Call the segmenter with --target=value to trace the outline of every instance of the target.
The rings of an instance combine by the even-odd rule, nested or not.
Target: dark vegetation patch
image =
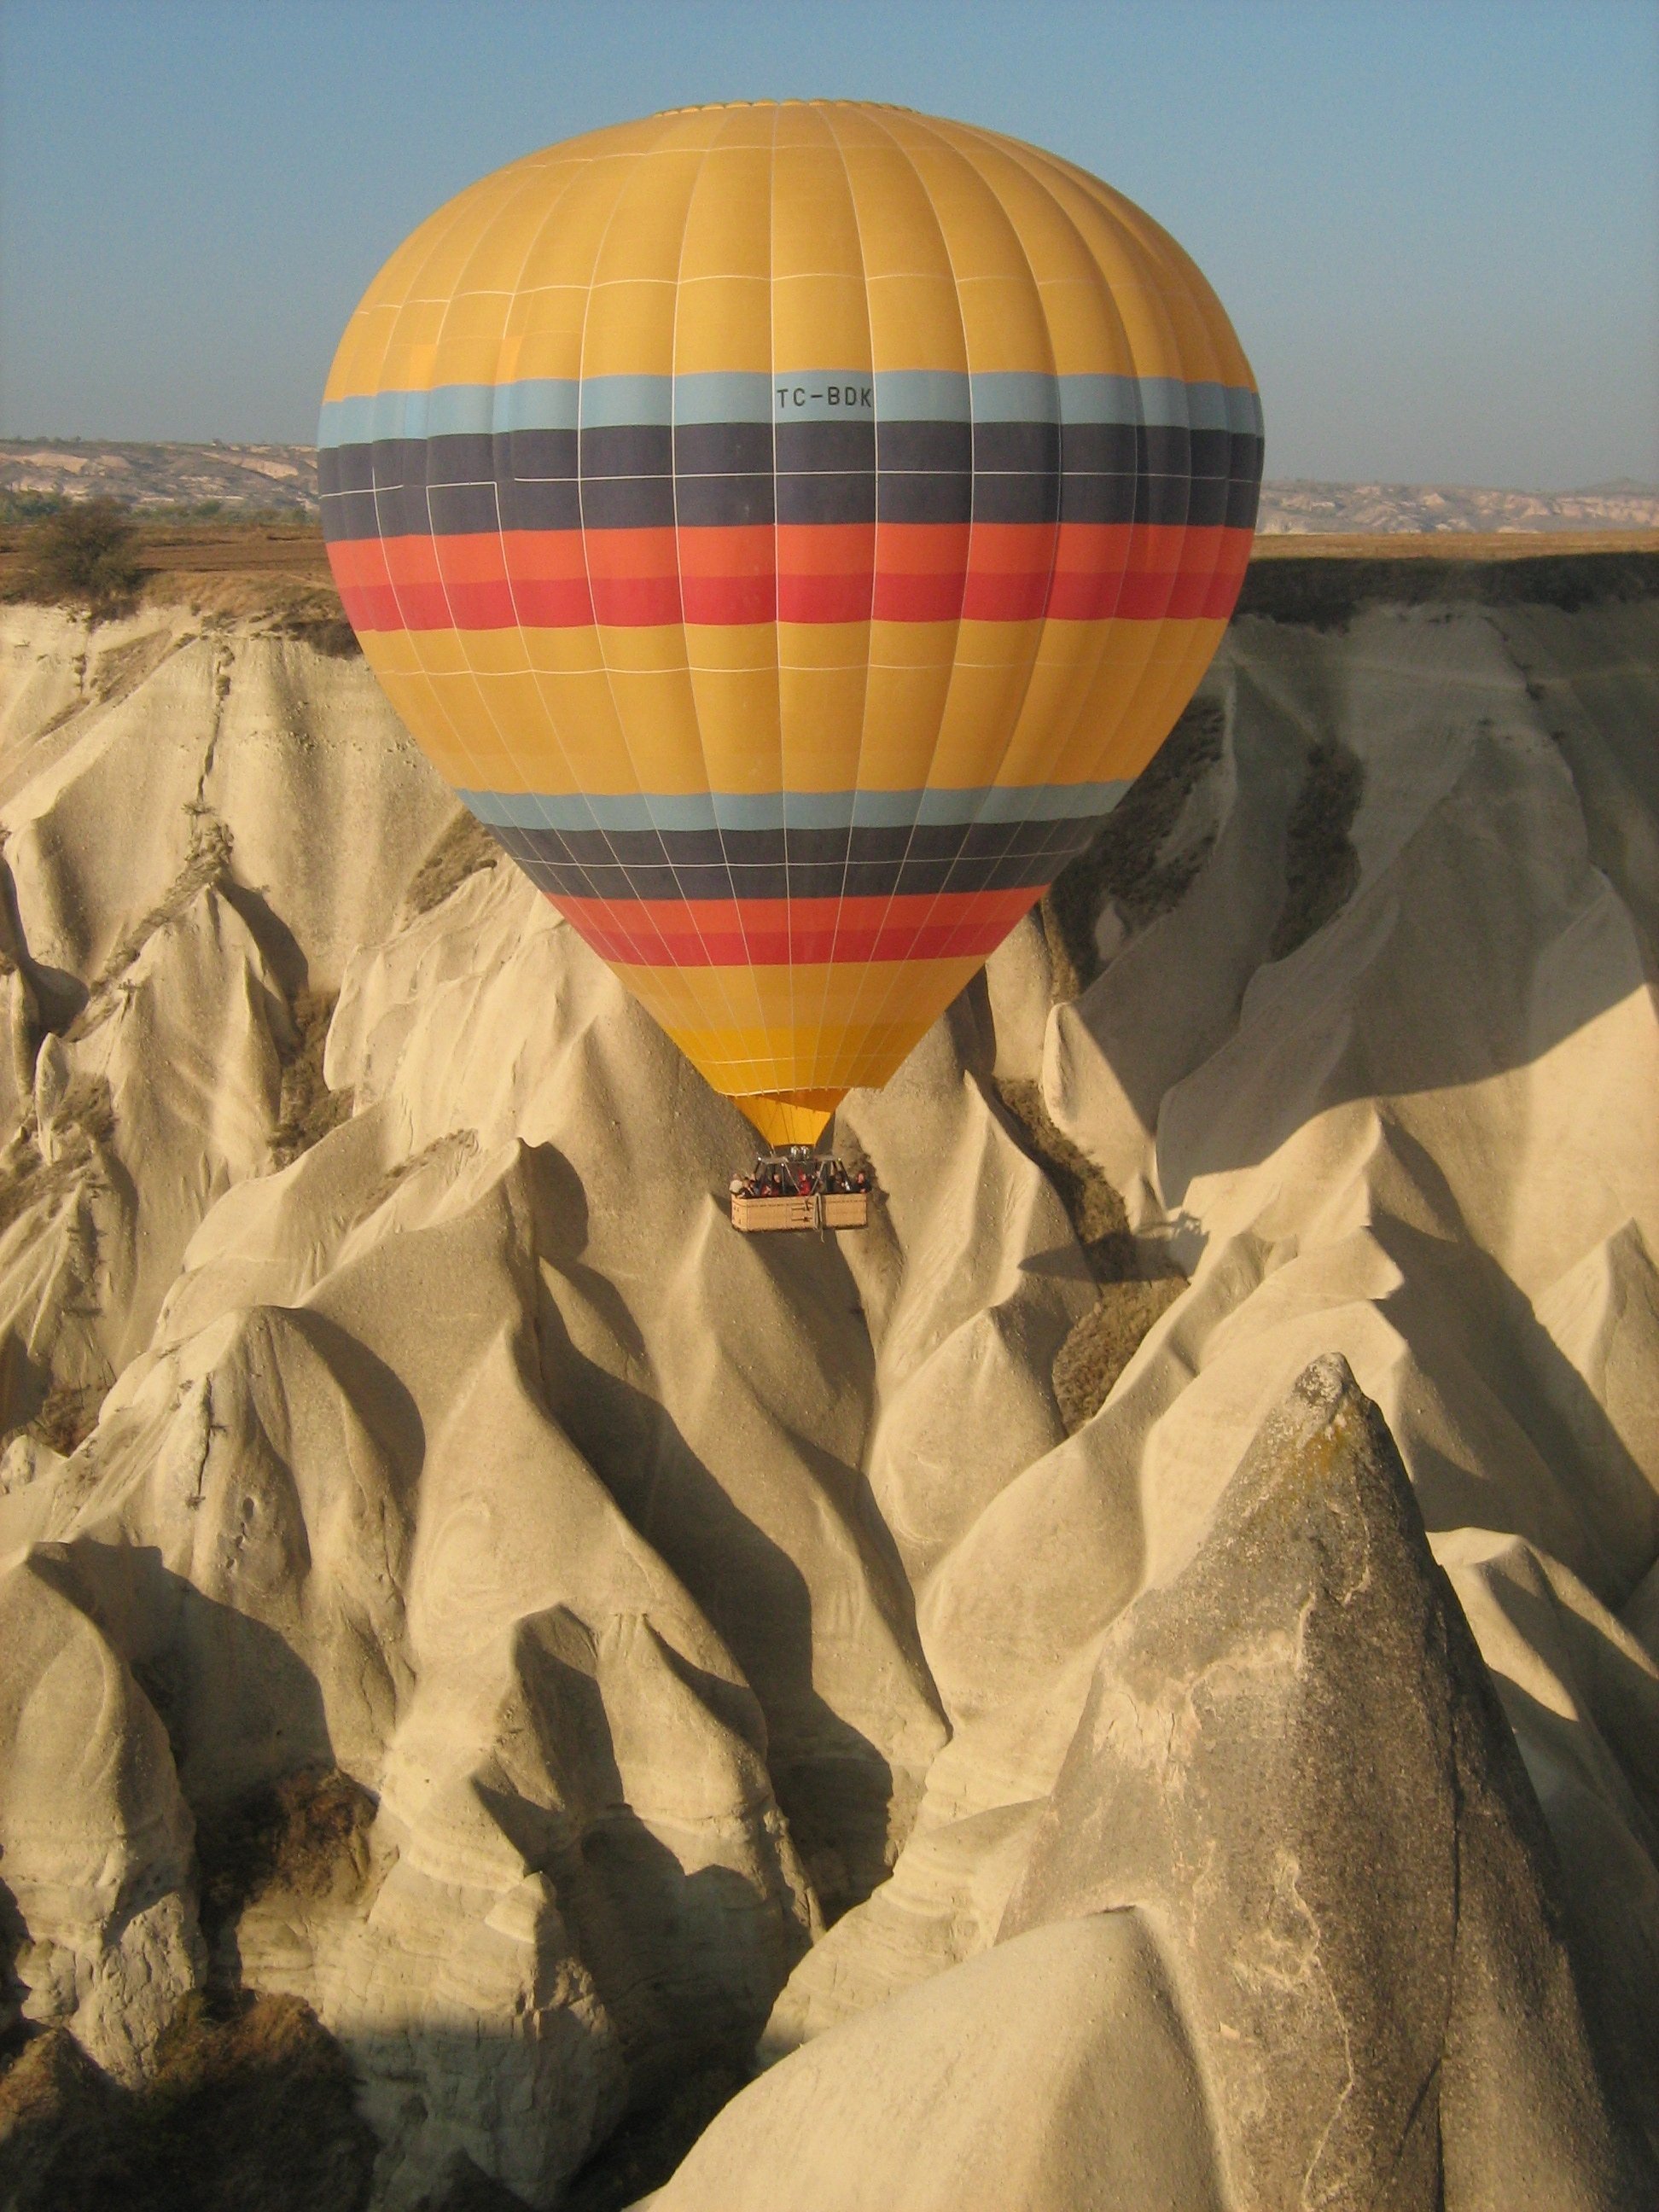
[[[203,1930],[210,1951],[247,1906],[273,1891],[308,1901],[345,1900],[359,1893],[369,1873],[368,1837],[377,1805],[371,1793],[338,1768],[308,1767],[248,1791],[224,1808],[198,1809],[196,1842]]]
[[[1234,617],[1251,616],[1330,631],[1342,631],[1366,605],[1548,606],[1570,613],[1588,606],[1628,603],[1659,597],[1659,550],[1532,554],[1510,558],[1406,557],[1370,559],[1346,555],[1307,555],[1255,559],[1249,567]]]
[[[1068,1433],[1074,1433],[1098,1412],[1152,1326],[1188,1287],[1185,1277],[1174,1273],[1103,1283],[1095,1306],[1073,1326],[1054,1361],[1052,1378],[1056,1399]]]
[[[25,1432],[66,1458],[72,1455],[94,1430],[108,1385],[75,1385],[54,1382],[47,1390],[37,1413],[25,1425]]]
[[[1055,999],[1074,998],[1100,971],[1095,924],[1109,898],[1116,905],[1130,928],[1138,928],[1175,907],[1207,859],[1213,836],[1195,842],[1191,848],[1167,860],[1163,853],[1190,793],[1221,758],[1224,717],[1219,705],[1206,700],[1193,702],[1085,851],[1072,861],[1045,895],[1041,909],[1053,964]]]
[[[11,580],[9,596],[27,601],[82,608],[100,619],[127,611],[134,600],[143,575],[135,528],[128,511],[112,501],[97,500],[64,505],[33,525],[23,558]]]
[[[283,1054],[277,1125],[271,1141],[275,1163],[278,1168],[285,1167],[351,1116],[353,1100],[350,1091],[333,1091],[327,1085],[323,1071],[327,1036],[338,994],[301,989],[291,1000],[295,1041]]]
[[[1006,1079],[996,1085],[1003,1103],[1018,1125],[1024,1147],[1044,1170],[1060,1198],[1097,1279],[1118,1279],[1133,1271],[1138,1253],[1122,1198],[1104,1174],[1053,1121],[1037,1081]]]
[[[346,2054],[301,2001],[288,1996],[189,1997],[160,2045],[155,2076],[142,2090],[126,2091],[96,2068],[63,2029],[50,2029],[21,2044],[0,2081],[0,2207],[6,2212],[362,2212],[368,2200],[376,2139],[356,2112]]]
[[[1360,762],[1334,738],[1321,741],[1310,750],[1302,787],[1290,816],[1286,831],[1285,896],[1268,949],[1269,961],[1283,960],[1332,920],[1352,896],[1359,879],[1359,866],[1351,834],[1363,792],[1364,771]]]
[[[59,494],[0,489],[0,528],[37,523],[60,514],[70,502]]]
[[[1161,1255],[1149,1255],[1131,1231],[1122,1198],[1103,1173],[1054,1125],[1036,1081],[1006,1079],[996,1085],[1002,1102],[1016,1122],[1025,1149],[1048,1175],[1063,1202],[1098,1287],[1096,1304],[1074,1324],[1054,1361],[1052,1382],[1067,1434],[1074,1433],[1097,1412],[1152,1326],[1187,1287],[1186,1279]]]
[[[401,902],[400,926],[404,926],[439,906],[471,875],[495,867],[503,856],[503,848],[477,818],[463,809],[443,830],[412,877]]]
[[[276,624],[276,634],[297,640],[323,656],[337,659],[362,658],[362,647],[353,627],[343,612],[304,603],[283,614]]]

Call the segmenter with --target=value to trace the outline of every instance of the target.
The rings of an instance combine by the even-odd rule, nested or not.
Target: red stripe
[[[359,630],[586,627],[596,622],[625,627],[854,622],[870,618],[902,622],[1205,618],[1226,619],[1237,598],[1253,542],[1246,530],[1133,525],[947,525],[740,526],[726,530],[525,532],[333,542],[327,550],[347,615]]]
[[[811,964],[982,956],[994,950],[1039,896],[1042,886],[989,892],[927,894],[902,896],[736,901],[610,901],[560,896],[551,901],[592,949],[608,962],[641,964],[640,939],[647,936],[665,948],[659,964],[691,967]]]

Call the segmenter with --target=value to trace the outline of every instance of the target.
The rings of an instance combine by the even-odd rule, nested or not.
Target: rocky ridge
[[[878,2045],[952,2142],[927,2052],[957,2035],[1098,2178],[1071,2203],[1139,2203],[1155,2151],[1180,2204],[1302,2202],[1258,2146],[1300,2116],[1377,1960],[1408,1998],[1409,2051],[1369,2029],[1319,2202],[1358,2204],[1394,2128],[1406,2204],[1492,2203],[1494,2077],[1554,2083],[1558,2203],[1610,2206],[1659,2136],[1659,1138],[1652,1127],[1659,884],[1654,602],[1365,604],[1313,623],[1242,617],[1183,731],[1180,788],[1131,801],[1079,903],[1025,924],[889,1087],[842,1113],[887,1195],[865,1237],[746,1242],[719,1203],[747,1133],[519,876],[464,827],[357,663],[265,626],[157,609],[95,629],[52,610],[4,616],[0,718],[9,1144],[1,1162],[0,1848],[13,2033],[43,2082],[68,2048],[134,2099],[167,2073],[192,2008],[300,2002],[345,2051],[373,2138],[340,2169],[389,2208],[502,2187],[531,2205],[616,2206],[653,2182],[760,2053],[775,2065],[707,2131],[663,2210],[793,2158],[842,2092]],[[1094,1814],[1150,1772],[1103,1716],[1190,1665],[1240,1679],[1176,1771],[1209,1828],[1124,1818],[1115,1858]],[[1401,1880],[1443,1898],[1448,1851],[1499,1869],[1505,1905],[1407,1937],[1379,1902],[1333,1918],[1380,1793],[1397,1810]],[[1394,1547],[1367,1666],[1292,1632],[1312,1592],[1349,1587],[1321,1512]],[[1151,1285],[1091,1405],[1055,1389],[1066,1346],[1136,1283]],[[1268,1960],[1240,2075],[1209,1972],[1232,1943]],[[1093,2083],[1105,2065],[1191,2124],[1101,2139]],[[1272,1793],[1227,1748],[1257,1727],[1302,1760]],[[1180,1869],[1204,1851],[1225,1869],[1194,1945]],[[1251,1513],[1278,1514],[1291,1545],[1247,1574]],[[1239,1673],[1228,1622],[1257,1593],[1262,1656]],[[1309,1683],[1378,1754],[1356,1779]],[[872,2203],[934,2201],[872,2151]],[[997,2202],[965,2136],[955,2203]],[[1049,1989],[1079,2030],[1046,2072]]]

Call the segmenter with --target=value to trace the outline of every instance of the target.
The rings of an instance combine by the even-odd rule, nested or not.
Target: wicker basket
[[[737,1228],[746,1232],[799,1230],[837,1231],[866,1227],[868,1219],[869,1195],[866,1191],[760,1198],[732,1195],[732,1220]]]

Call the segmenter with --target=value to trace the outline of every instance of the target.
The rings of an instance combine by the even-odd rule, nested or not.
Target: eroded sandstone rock
[[[1086,1912],[1136,1908],[1152,1921],[1212,2100],[1231,2199],[1242,2208],[1387,2206],[1405,2212],[1616,2212],[1656,2200],[1659,2173],[1628,2117],[1624,2087],[1604,2060],[1565,1940],[1553,1852],[1518,1753],[1455,1599],[1429,1553],[1419,1516],[1386,1427],[1339,1358],[1310,1365],[1233,1477],[1204,1547],[1173,1583],[1144,1593],[1109,1632],[1085,1716],[1002,1924],[1005,1936]]]

